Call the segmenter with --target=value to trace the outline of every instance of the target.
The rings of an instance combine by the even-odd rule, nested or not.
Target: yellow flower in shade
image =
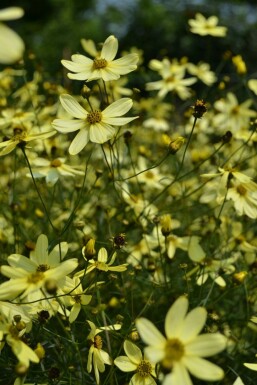
[[[207,315],[207,311],[202,307],[196,307],[187,314],[188,307],[189,303],[187,298],[183,296],[177,299],[171,307],[168,312],[165,319],[165,328],[166,338],[162,335],[152,322],[144,318],[139,318],[136,322],[136,326],[143,341],[148,345],[145,349],[145,353],[151,362],[160,364],[165,373],[170,372],[166,375],[162,384],[167,385],[173,384],[180,385],[193,385],[188,372],[200,379],[206,381],[214,381],[221,380],[224,375],[223,370],[218,366],[210,362],[204,358],[214,355],[223,350],[226,346],[227,339],[219,333],[208,333],[199,335],[206,321]]]
[[[88,262],[89,265],[86,270],[86,274],[87,274],[95,269],[106,272],[109,271],[121,272],[126,270],[127,268],[127,263],[120,265],[118,265],[112,266],[115,261],[117,253],[115,251],[112,256],[108,262],[108,254],[106,249],[105,248],[101,248],[98,253],[97,260],[91,259]],[[76,276],[82,276],[85,274],[84,270],[81,271],[77,273],[76,272]]]
[[[90,81],[98,79],[103,79],[104,81],[117,80],[122,75],[128,74],[129,72],[134,71],[137,67],[137,63],[139,59],[138,55],[135,52],[124,56],[119,59],[114,60],[118,50],[118,39],[112,35],[105,40],[101,50],[100,55],[98,55],[91,41],[89,51],[96,58],[91,59],[83,55],[75,54],[71,57],[72,61],[64,60],[61,61],[63,66],[75,73],[68,73],[68,77],[71,79]],[[88,52],[88,41],[82,40],[82,43]]]
[[[56,290],[60,284],[64,284],[65,277],[77,267],[78,262],[75,258],[62,261],[67,251],[67,244],[63,242],[55,247],[49,254],[48,251],[48,238],[42,233],[37,240],[35,250],[30,253],[30,259],[20,254],[12,254],[7,259],[10,266],[5,265],[1,267],[1,273],[11,279],[10,280],[1,284],[0,287],[0,299],[9,299],[19,295],[23,298],[33,293],[42,297],[42,291],[47,287],[50,282],[56,284]]]
[[[236,135],[238,130],[248,128],[251,118],[256,118],[256,111],[249,108],[252,104],[252,100],[248,99],[243,102],[240,105],[235,94],[231,92],[229,92],[226,97],[219,100],[214,103],[214,106],[217,111],[213,119],[215,126],[222,130],[222,129],[231,130],[232,133]]]
[[[39,363],[39,358],[35,352],[24,342],[22,340],[22,336],[26,330],[26,324],[19,317],[17,322],[13,321],[12,323],[8,323],[1,319],[0,324],[0,341],[6,341],[9,346],[11,347],[12,351],[19,361],[21,363],[26,367],[29,367],[30,362]]]
[[[24,13],[23,9],[18,7],[11,7],[0,10],[0,63],[5,64],[12,64],[21,59],[25,48],[23,41],[18,34],[1,22],[3,21],[14,20],[18,19],[22,17]]]
[[[136,372],[130,380],[129,385],[157,385],[153,377],[156,377],[155,369],[155,365],[151,363],[148,359],[144,358],[140,349],[134,344],[127,340],[124,343],[124,350],[127,356],[120,356],[115,359],[114,363],[121,371],[128,372]]]
[[[68,295],[61,297],[63,302],[65,306],[70,307],[71,307],[71,309],[69,313],[69,322],[71,323],[75,321],[78,316],[82,306],[88,305],[92,298],[91,294],[90,296],[85,294],[87,290],[88,289],[83,289],[82,285],[81,285],[79,277],[73,277],[73,279],[66,277],[65,286],[62,291]]]
[[[155,90],[159,90],[158,97],[163,98],[170,92],[175,92],[183,101],[191,96],[191,92],[188,86],[192,85],[197,81],[196,77],[185,78],[185,71],[182,66],[174,69],[171,63],[167,60],[163,62],[162,67],[160,71],[160,75],[161,75],[163,79],[152,82],[146,83],[146,89],[149,91]]]
[[[88,356],[87,366],[87,370],[90,374],[93,366],[96,379],[96,383],[99,384],[100,380],[99,372],[102,373],[105,369],[105,364],[110,365],[112,364],[112,360],[110,356],[107,352],[102,349],[103,345],[103,341],[100,335],[98,334],[105,330],[106,332],[111,331],[119,330],[122,326],[119,324],[110,325],[98,328],[96,326],[93,322],[87,321],[91,329],[91,330],[87,338],[89,342],[90,346]]]
[[[33,159],[31,163],[32,167],[32,173],[35,178],[41,178],[45,177],[46,183],[52,187],[59,179],[61,177],[65,178],[70,177],[75,177],[75,175],[81,176],[85,173],[74,166],[66,164],[66,158],[57,158],[50,160],[43,158],[38,157]],[[30,176],[30,174],[27,175]]]
[[[61,103],[63,107],[74,119],[55,119],[52,124],[57,131],[64,133],[79,131],[73,140],[69,148],[69,153],[73,155],[77,154],[86,146],[89,141],[96,143],[104,143],[115,136],[117,130],[112,126],[121,126],[127,124],[138,117],[121,117],[131,109],[133,103],[130,98],[123,98],[116,101],[111,104],[102,111],[98,109],[89,112],[82,107],[73,97],[67,94],[63,94],[60,98]]]
[[[188,22],[190,27],[190,31],[193,33],[203,36],[209,35],[217,37],[222,37],[226,36],[227,28],[222,26],[218,26],[218,17],[214,16],[210,16],[209,18],[205,18],[202,14],[198,13],[195,15],[195,19],[190,19]]]
[[[40,140],[48,138],[52,136],[56,133],[54,130],[43,132],[29,132],[27,129],[23,128],[15,128],[13,131],[13,136],[8,140],[1,142],[0,143],[0,149],[2,149],[0,152],[0,156],[3,156],[8,154],[14,150],[18,145],[27,145],[27,143],[36,140]]]

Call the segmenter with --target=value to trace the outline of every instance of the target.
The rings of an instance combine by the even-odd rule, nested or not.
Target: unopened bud
[[[167,237],[171,232],[172,228],[172,223],[171,216],[168,214],[164,215],[163,215],[160,220],[161,227],[161,231],[163,235],[163,236]]]
[[[91,238],[90,238],[86,244],[82,249],[82,253],[83,257],[87,260],[92,259],[95,254],[96,254],[95,245],[95,239]]]
[[[171,154],[173,154],[177,153],[177,151],[181,148],[185,141],[185,138],[183,137],[179,137],[173,141],[172,140],[169,144],[169,150]]]

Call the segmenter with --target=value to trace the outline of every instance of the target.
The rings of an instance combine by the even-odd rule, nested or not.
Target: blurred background
[[[22,19],[7,23],[12,27],[22,36],[26,44],[28,52],[31,56],[35,55],[37,66],[41,66],[52,77],[63,69],[59,61],[63,58],[70,59],[71,54],[77,52],[84,53],[80,43],[80,38],[92,39],[96,42],[103,42],[110,34],[114,34],[119,40],[120,50],[127,50],[131,47],[136,47],[143,50],[143,65],[147,66],[150,59],[168,57],[172,59],[187,56],[191,62],[197,63],[201,60],[209,62],[214,71],[224,53],[229,52],[233,55],[241,54],[246,62],[249,73],[255,73],[257,65],[257,4],[256,0],[218,0],[214,1],[204,0],[73,0],[42,0],[38,1],[24,0],[1,0],[1,8],[15,5],[22,7],[25,11],[25,15]],[[217,15],[220,20],[219,24],[228,27],[228,34],[225,39],[195,35],[189,32],[188,20],[194,17],[196,12],[201,12],[204,16]]]

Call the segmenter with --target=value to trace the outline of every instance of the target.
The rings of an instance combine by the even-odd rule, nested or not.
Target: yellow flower
[[[31,162],[32,168],[32,173],[35,178],[41,178],[45,177],[46,183],[52,187],[58,180],[60,176],[65,177],[73,177],[76,175],[80,175],[80,176],[84,175],[84,172],[75,168],[75,166],[72,166],[65,163],[65,158],[56,158],[52,160],[37,157]]]
[[[48,138],[52,136],[56,133],[54,130],[43,132],[41,132],[29,133],[27,129],[25,127],[23,128],[14,128],[13,132],[13,136],[8,140],[1,142],[0,143],[0,149],[3,148],[0,152],[0,156],[3,156],[8,154],[14,150],[18,145],[25,145],[29,142],[35,140],[44,139]]]
[[[95,269],[100,270],[98,271],[103,271],[107,272],[108,271],[112,271],[121,272],[126,270],[127,268],[127,264],[112,266],[115,261],[116,257],[116,252],[114,252],[109,262],[107,262],[108,260],[108,256],[107,251],[105,248],[101,248],[98,253],[97,260],[91,259],[88,261],[89,265],[86,270],[86,274],[87,274]],[[85,274],[84,270],[83,270],[77,273],[76,272],[76,276],[82,276]]]
[[[91,295],[87,295],[84,293],[88,290],[87,289],[83,289],[82,285],[81,285],[79,277],[73,277],[73,279],[66,277],[65,286],[62,291],[68,295],[61,297],[63,302],[65,306],[70,307],[71,305],[71,309],[69,315],[69,322],[71,323],[75,321],[78,316],[82,306],[88,305],[91,300],[92,296]]]
[[[115,359],[114,363],[121,371],[128,372],[137,371],[130,380],[129,385],[156,385],[156,383],[152,376],[156,377],[155,369],[155,365],[151,363],[148,359],[143,357],[141,350],[134,344],[127,339],[124,343],[124,350],[127,356],[120,356]]]
[[[149,91],[155,90],[159,90],[158,95],[160,98],[164,98],[168,92],[175,92],[183,101],[191,96],[190,90],[188,87],[196,82],[197,78],[195,77],[185,78],[185,66],[173,66],[171,62],[167,59],[162,61],[162,65],[160,68],[159,72],[163,79],[156,81],[147,83],[145,88]]]
[[[29,367],[30,362],[39,363],[39,358],[35,352],[25,343],[23,342],[21,337],[24,333],[26,329],[26,324],[20,318],[18,322],[13,321],[12,323],[4,322],[4,320],[0,320],[0,339],[1,341],[5,340],[11,348],[13,352],[21,364],[22,363],[25,367]]]
[[[145,348],[145,355],[154,363],[160,363],[165,373],[172,371],[164,377],[163,385],[168,385],[172,384],[181,385],[193,385],[189,376],[189,372],[196,377],[205,381],[214,381],[221,380],[224,375],[223,369],[203,358],[211,356],[216,354],[224,349],[226,345],[226,338],[219,333],[205,334],[199,335],[199,334],[205,323],[207,316],[207,311],[202,307],[195,308],[186,315],[189,303],[186,297],[182,296],[177,299],[171,307],[168,312],[165,319],[165,325],[166,339],[150,321],[144,318],[139,318],[136,322],[136,326],[143,341],[149,346]]]
[[[51,282],[56,283],[56,288],[59,284],[64,283],[65,277],[77,267],[77,259],[70,259],[63,262],[60,262],[67,252],[67,244],[65,243],[58,244],[48,255],[48,238],[42,233],[37,240],[35,250],[31,252],[30,259],[20,254],[12,254],[7,259],[10,266],[1,266],[1,273],[11,279],[10,280],[1,284],[0,287],[0,299],[9,299],[22,294],[22,299],[31,293],[38,294],[41,298],[42,294],[42,290]]]
[[[23,41],[18,34],[4,24],[0,22],[0,63],[5,64],[12,64],[21,59],[23,55],[24,49],[25,49]],[[0,21],[16,20],[22,17],[24,13],[23,9],[19,7],[10,7],[0,10]]]
[[[76,74],[68,73],[68,77],[72,79],[88,81],[99,79],[103,79],[105,81],[115,80],[137,68],[137,63],[139,58],[137,54],[133,53],[124,56],[119,59],[114,60],[118,50],[118,39],[112,35],[105,40],[103,45],[99,57],[92,42],[88,44],[88,41],[82,40],[82,44],[91,55],[96,57],[93,60],[83,55],[77,54],[71,56],[72,61],[64,60],[61,61],[64,67]]]
[[[98,109],[88,112],[71,96],[66,93],[59,98],[63,107],[70,115],[77,119],[55,119],[52,124],[57,131],[64,133],[79,131],[73,140],[69,148],[69,153],[73,155],[77,154],[86,146],[89,141],[96,143],[104,143],[115,136],[117,130],[112,126],[121,126],[127,124],[138,117],[120,117],[126,113],[132,108],[132,100],[128,98],[123,98],[112,103],[102,111]]]
[[[119,324],[110,325],[98,328],[96,326],[93,322],[87,321],[91,329],[91,330],[87,338],[90,344],[90,347],[88,355],[87,370],[90,374],[93,366],[96,379],[96,383],[99,384],[100,381],[99,372],[104,372],[105,368],[105,364],[111,365],[112,363],[111,356],[110,358],[109,354],[102,349],[103,343],[101,336],[97,335],[103,331],[118,330],[121,328],[121,325]]]
[[[190,29],[191,32],[199,35],[204,36],[209,35],[217,37],[222,37],[226,36],[227,28],[222,26],[218,26],[218,18],[215,16],[210,16],[210,17],[206,19],[202,14],[198,13],[195,15],[195,19],[190,19],[188,22],[191,28]]]
[[[238,100],[234,93],[229,92],[226,97],[219,100],[214,103],[214,108],[218,111],[215,115],[213,119],[215,126],[222,130],[224,129],[229,130],[235,135],[241,129],[245,129],[249,127],[250,119],[256,117],[256,111],[249,108],[252,104],[252,100],[250,99],[245,100],[243,103],[239,104]]]

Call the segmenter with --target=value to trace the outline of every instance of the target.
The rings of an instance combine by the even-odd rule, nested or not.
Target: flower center
[[[62,164],[62,163],[59,159],[54,159],[51,163],[50,165],[52,165],[50,166],[56,168],[61,166]]]
[[[86,118],[89,123],[92,124],[98,123],[101,122],[102,116],[102,114],[100,110],[96,110],[94,111],[93,111],[89,113],[88,112],[87,118]]]
[[[43,272],[39,272],[41,271],[33,273],[28,276],[28,283],[36,283],[44,279],[44,275]]]
[[[81,296],[80,295],[76,295],[72,297],[75,302],[79,304],[80,302],[81,304]]]
[[[165,348],[165,356],[163,360],[162,361],[162,366],[167,369],[172,369],[174,360],[175,361],[179,361],[183,356],[185,352],[184,346],[180,340],[176,338],[172,338],[167,340]]]
[[[95,58],[94,61],[93,65],[93,69],[98,69],[105,68],[107,65],[107,61],[105,59],[99,58]]]
[[[42,264],[37,267],[37,272],[44,272],[50,269],[50,266],[46,264]]]
[[[144,378],[150,376],[152,370],[152,366],[149,361],[145,360],[141,360],[137,367],[137,371],[140,376]]]
[[[242,196],[246,195],[247,192],[246,188],[241,185],[239,185],[238,187],[237,185],[237,190],[238,194]]]
[[[98,349],[102,349],[103,341],[102,343],[102,338],[98,335],[97,334],[94,338],[94,347]]]

